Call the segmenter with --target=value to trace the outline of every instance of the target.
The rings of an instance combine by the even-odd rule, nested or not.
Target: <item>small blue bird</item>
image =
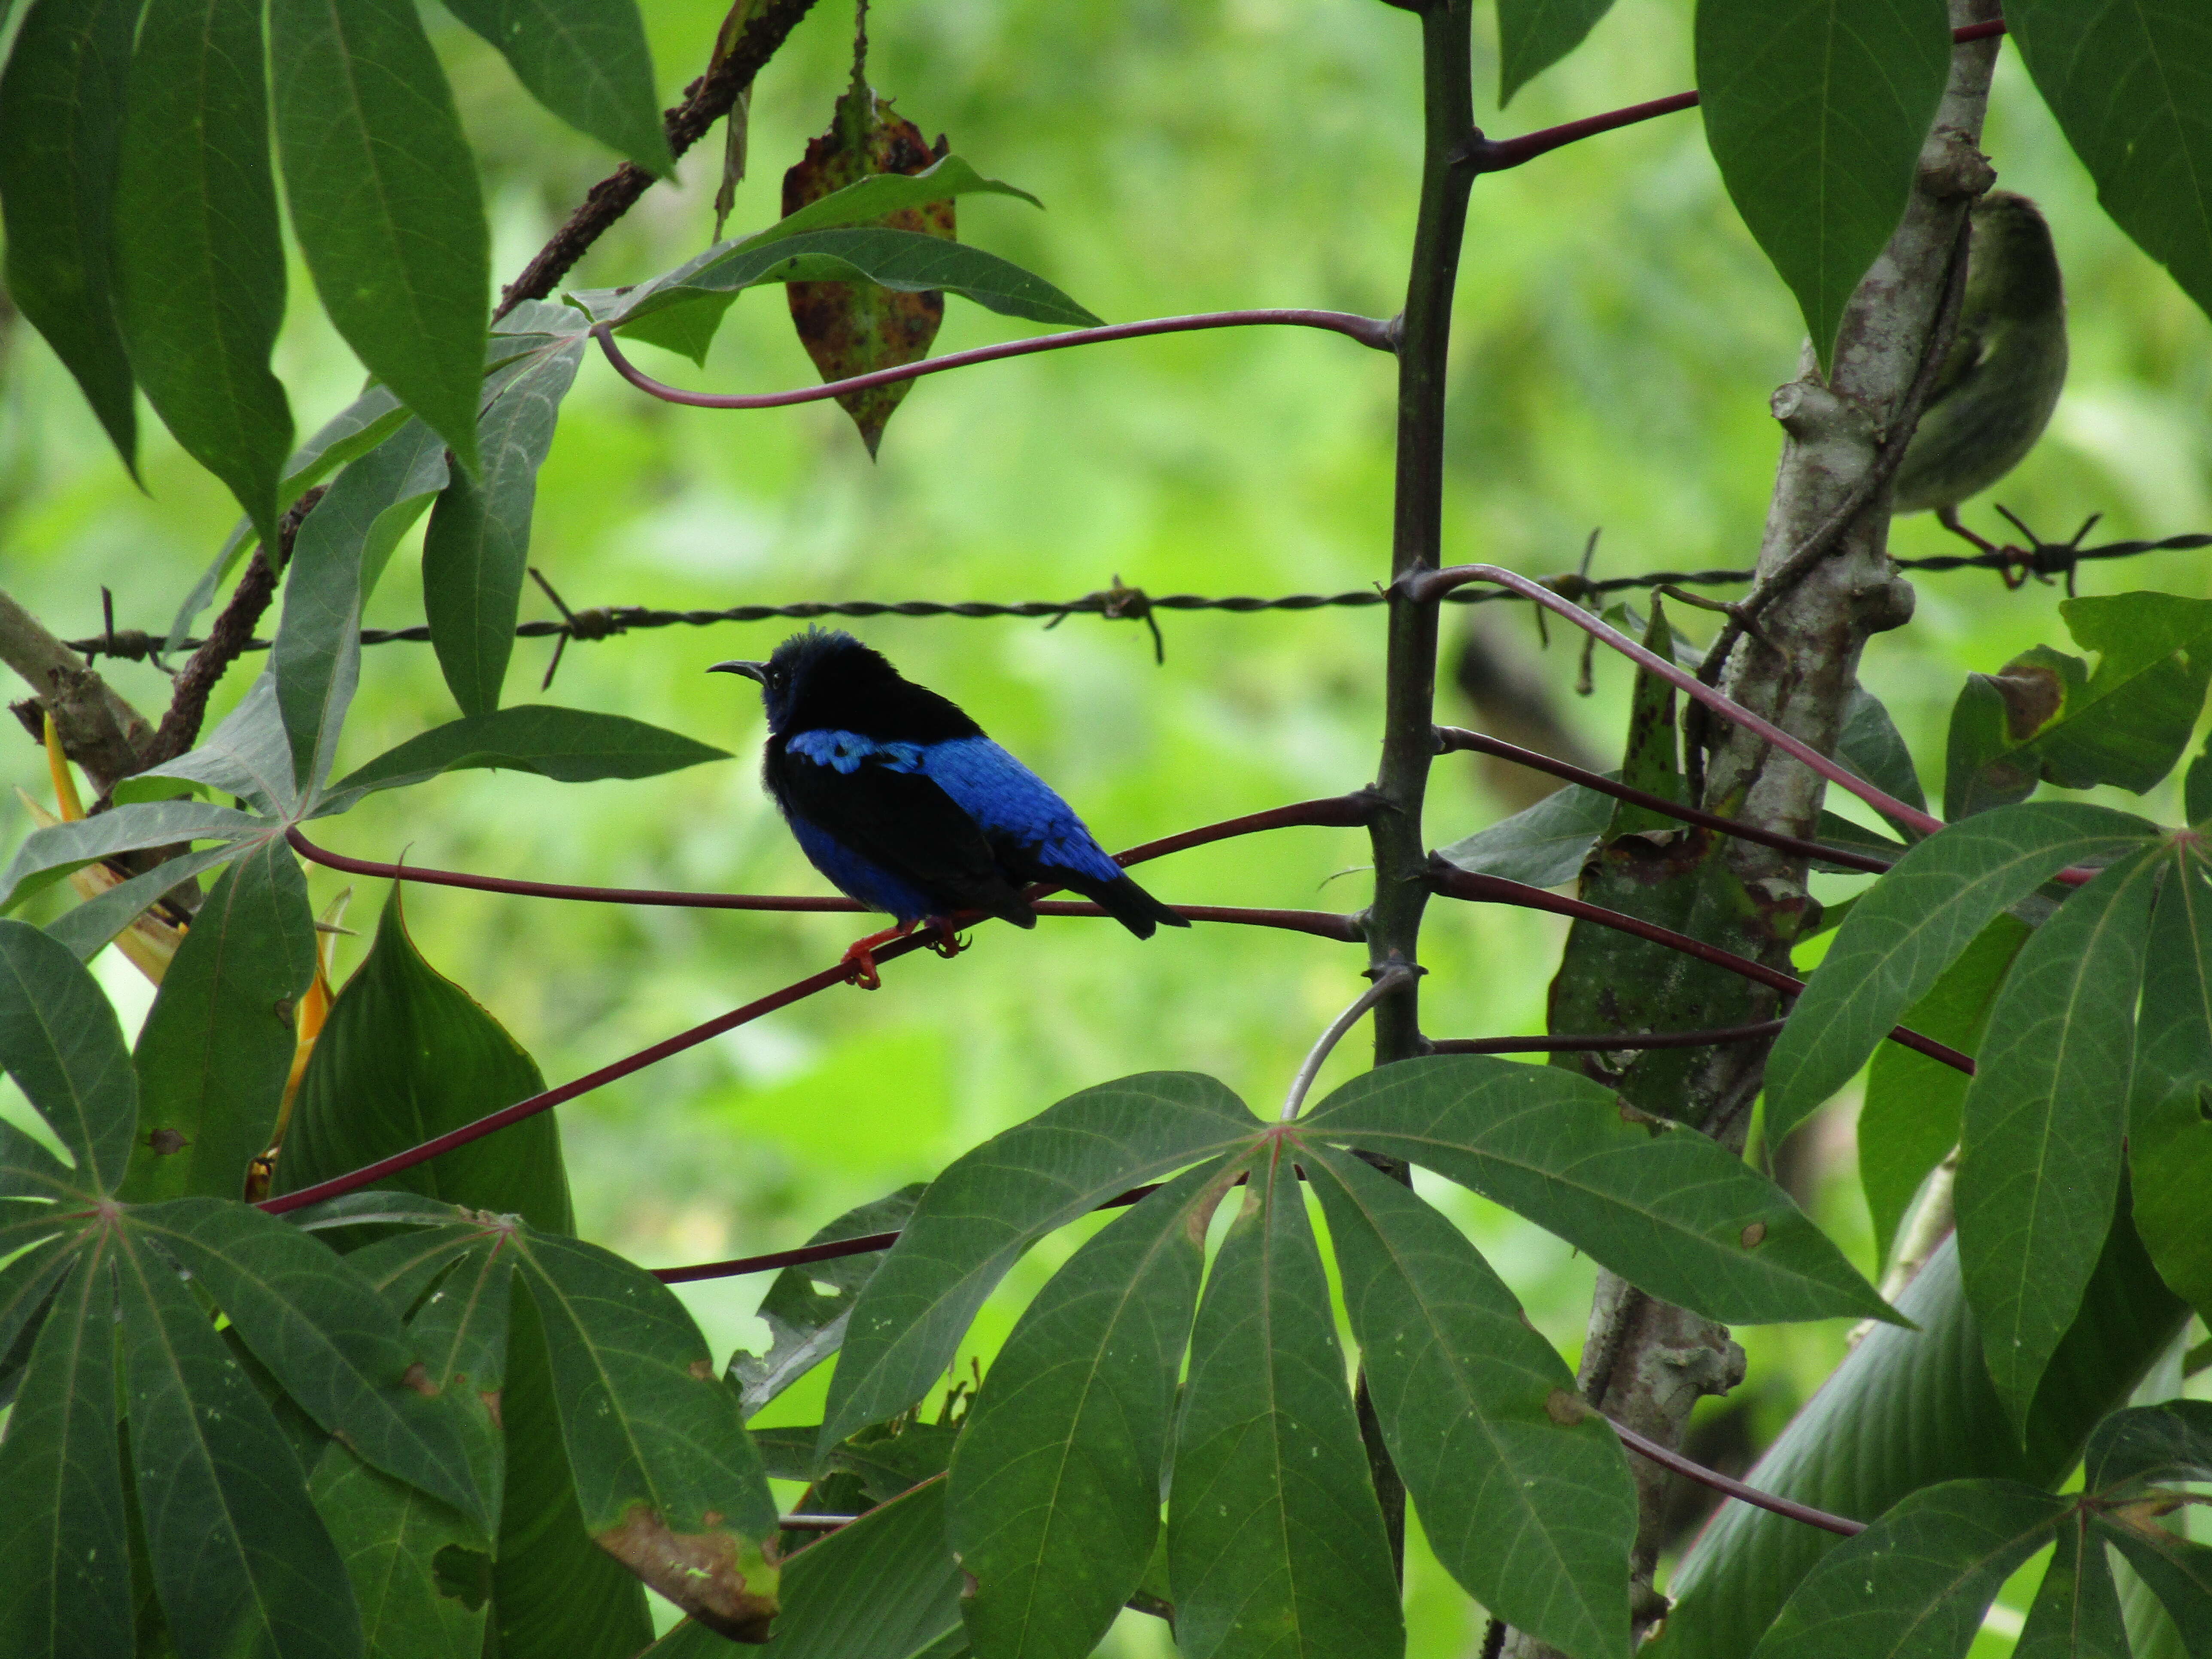
[[[770,732],[763,756],[763,781],[811,864],[849,897],[895,917],[897,926],[858,941],[846,951],[857,982],[872,988],[877,981],[872,951],[929,918],[948,947],[955,915],[977,912],[1031,928],[1036,917],[1022,890],[1033,882],[1071,889],[1095,901],[1138,938],[1150,938],[1158,923],[1187,927],[1189,922],[1133,882],[1052,788],[986,734],[956,703],[902,677],[884,656],[843,632],[812,629],[786,640],[767,661],[718,662],[708,671],[741,673],[760,682]]]

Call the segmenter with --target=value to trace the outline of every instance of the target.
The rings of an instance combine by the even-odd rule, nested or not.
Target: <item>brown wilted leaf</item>
[[[744,1540],[722,1529],[696,1534],[674,1534],[655,1512],[641,1505],[632,1508],[621,1525],[595,1534],[595,1540],[645,1583],[676,1603],[696,1620],[729,1640],[756,1644],[769,1641],[779,1605],[770,1586],[770,1594],[750,1589],[739,1558]]]
[[[788,301],[799,337],[826,382],[917,361],[926,356],[943,319],[942,292],[900,293],[868,283],[794,283],[787,285]],[[786,214],[876,173],[921,173],[948,152],[942,134],[933,150],[914,123],[895,114],[856,70],[850,88],[837,101],[830,131],[809,142],[804,159],[785,174],[781,210]],[[856,423],[872,457],[884,427],[913,383],[901,381],[840,396],[837,401]],[[957,240],[954,202],[948,200],[901,210],[876,222],[883,226]]]

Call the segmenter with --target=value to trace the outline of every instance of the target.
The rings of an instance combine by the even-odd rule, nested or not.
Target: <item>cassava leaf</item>
[[[664,131],[645,30],[634,0],[447,0],[448,10],[503,54],[518,78],[542,106],[574,127],[602,141],[650,173],[668,176],[674,167]]]
[[[0,1069],[10,1075],[75,1162],[75,1188],[93,1195],[113,1191],[127,1166],[137,1112],[138,1088],[113,1006],[89,974],[62,945],[20,921],[0,920]]]

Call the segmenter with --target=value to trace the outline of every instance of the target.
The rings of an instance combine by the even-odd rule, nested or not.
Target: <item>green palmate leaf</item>
[[[547,1235],[518,1234],[516,1273],[529,1290],[544,1332],[562,1431],[584,1527],[605,1550],[687,1612],[733,1638],[762,1640],[777,1605],[741,1567],[743,1546],[773,1537],[778,1516],[762,1469],[743,1427],[737,1394],[717,1376],[702,1336],[675,1294],[646,1272],[593,1245]]]
[[[412,785],[451,770],[488,768],[514,769],[569,782],[657,775],[696,763],[728,757],[728,752],[623,716],[532,703],[453,721],[406,741],[336,783],[319,805],[319,814],[346,810],[363,795],[377,790]]]
[[[489,281],[488,233],[473,161],[445,78],[413,6],[404,0],[275,0],[270,9],[270,56],[276,70],[275,123],[294,228],[331,319],[370,372],[435,430],[471,471],[477,467],[477,416]]]
[[[1176,1429],[1166,1544],[1178,1650],[1191,1659],[1241,1659],[1242,1656],[1395,1655],[1403,1648],[1403,1623],[1390,1556],[1330,1312],[1328,1283],[1289,1156],[1279,1144],[1255,1167],[1244,1203],[1211,1271],[1192,1338],[1189,1369]]]
[[[285,269],[269,153],[263,43],[258,10],[212,0],[150,0],[140,19],[124,125],[115,208],[120,318],[132,368],[148,398],[184,448],[230,488],[266,543],[275,539],[279,479],[295,434],[289,403],[268,362],[285,306]]]
[[[267,834],[275,827],[268,820],[228,808],[193,799],[125,805],[96,817],[42,827],[27,836],[0,877],[0,909],[10,908],[76,869],[116,854],[197,840],[234,840]]]
[[[204,1311],[155,1252],[125,1239],[117,1255],[131,1457],[155,1583],[170,1634],[181,1659],[230,1659],[245,1652],[289,1659],[360,1659],[362,1628],[343,1564],[305,1489],[304,1472],[266,1404],[210,1324]]]
[[[1696,16],[1696,74],[1709,145],[1744,222],[1796,296],[1824,368],[1846,302],[1896,228],[1908,199],[1915,166],[1946,84],[1952,50],[1947,7],[1939,0],[1701,0]]]
[[[782,1571],[783,1610],[776,1620],[774,1649],[779,1659],[951,1659],[960,1651],[962,1569],[945,1540],[945,1483],[940,1480],[919,1486],[790,1556]],[[647,1650],[652,1659],[723,1659],[730,1646],[696,1621],[686,1621]]]
[[[73,1235],[48,1237],[21,1249],[20,1235],[9,1240],[9,1248],[18,1251],[0,1272],[0,1380],[14,1376],[27,1363],[33,1342],[43,1326],[46,1310],[62,1274],[76,1260]],[[38,1208],[50,1212],[52,1206],[40,1204]]]
[[[1010,1267],[1041,1237],[1091,1211],[1105,1200],[1150,1179],[1250,1143],[1260,1127],[1237,1097],[1215,1079],[1194,1073],[1145,1073],[1083,1091],[956,1159],[932,1184],[896,1243],[866,1285],[852,1316],[825,1412],[821,1449],[823,1453],[861,1426],[896,1415],[921,1397],[950,1362],[978,1306]]]
[[[76,1168],[72,1187],[88,1194],[112,1192],[129,1162],[139,1091],[113,1006],[82,965],[60,944],[21,921],[0,919],[0,1068],[10,1075],[73,1159]]]
[[[664,131],[644,28],[634,0],[447,0],[447,9],[502,53],[522,83],[548,110],[656,174],[669,175],[673,166]]]
[[[1487,1056],[1447,1055],[1405,1062],[1356,1078],[1307,1115],[1303,1125],[1312,1136],[1421,1164],[1537,1222],[1639,1287],[1718,1321],[1747,1323],[1841,1316],[1896,1316],[1782,1190],[1699,1133],[1626,1121],[1611,1091],[1561,1069],[1511,1063]]]
[[[2208,738],[2208,748],[2192,762],[2185,776],[2185,817],[2190,824],[2197,825],[2212,817],[2212,738]]]
[[[1956,1146],[1968,1079],[1964,1074],[1901,1044],[1883,1042],[1875,1051],[1869,1069],[1857,1134],[1860,1173],[1881,1259],[1887,1260],[1897,1229],[1926,1176]],[[2000,983],[2031,930],[2008,914],[1992,921],[1922,998],[1905,1011],[1901,1024],[1968,1054],[1977,1054]]]
[[[726,1371],[726,1380],[739,1390],[742,1413],[749,1418],[841,1346],[854,1304],[884,1257],[878,1250],[784,1269],[772,1282],[757,1310],[770,1335],[770,1347],[758,1357],[741,1349],[733,1352]],[[846,1212],[811,1237],[806,1243],[813,1245],[899,1231],[910,1218],[925,1188],[916,1182]],[[812,1479],[811,1455],[816,1431],[806,1430],[808,1468],[801,1478]]]
[[[543,1077],[534,1061],[467,992],[429,967],[408,939],[398,889],[382,913],[371,952],[336,998],[302,1079],[273,1185],[277,1193],[292,1192],[410,1146],[544,1090]],[[385,1179],[388,1188],[522,1217],[543,1231],[569,1231],[573,1219],[556,1124],[544,1114]]]
[[[1919,1328],[1874,1328],[1745,1478],[1756,1487],[1843,1515],[1872,1518],[1919,1488],[1963,1477],[1988,1477],[2054,1486],[2075,1465],[2090,1428],[2124,1400],[2181,1328],[2188,1310],[2160,1282],[2124,1216],[2118,1220],[2078,1318],[2045,1377],[2025,1447],[2014,1437],[1981,1360],[1981,1338],[1964,1296],[1954,1241],[1944,1241],[1898,1302]],[[1833,1535],[1747,1505],[1724,1505],[1674,1571],[1668,1588],[1676,1602],[1650,1659],[1746,1659],[1802,1577],[1839,1541]]]
[[[128,467],[136,471],[136,425],[132,377],[116,313],[117,258],[113,216],[118,153],[137,8],[126,0],[38,0],[27,13],[0,80],[0,214],[5,214],[7,290],[73,374]]]
[[[238,797],[262,811],[288,817],[297,811],[299,797],[292,779],[291,760],[273,676],[264,670],[237,706],[198,747],[177,759],[127,777],[116,784],[112,797],[118,802],[143,802],[173,798],[185,793],[185,785],[199,785]]]
[[[584,1526],[566,1452],[545,1340],[533,1300],[518,1289],[500,1411],[505,1450],[506,1484],[495,1571],[493,1616],[501,1659],[630,1659],[653,1638],[643,1585],[611,1555],[594,1544]]]
[[[376,1470],[337,1441],[325,1448],[310,1480],[309,1492],[345,1564],[361,1613],[367,1659],[476,1659],[483,1652],[493,1562],[475,1525],[420,1492]]]
[[[101,1659],[132,1651],[130,1570],[116,1417],[115,1290],[110,1253],[97,1244],[77,1252],[75,1267],[41,1327],[0,1446],[0,1652],[64,1659]]]
[[[2015,0],[2006,14],[2009,31],[2045,100],[2097,185],[2100,201],[2124,230],[2169,270],[2200,307],[2212,313],[2212,26],[2194,0]]]
[[[2005,1577],[2050,1540],[2069,1502],[2021,1483],[2000,1480],[1948,1482],[1913,1494],[1857,1536],[1832,1549],[1805,1578],[1755,1652],[1761,1659],[1863,1659],[1870,1653],[1925,1659],[1954,1659],[1966,1652]]]
[[[2106,1495],[2138,1483],[2212,1482],[2212,1402],[2179,1398],[2156,1406],[2129,1408],[2114,1413],[2093,1430],[2085,1454],[2084,1489]]]
[[[2014,1659],[2130,1659],[2130,1650],[2122,1608],[2103,1539],[2088,1531],[2081,1515],[2067,1517],[2057,1528],[2055,1553],[2033,1601],[2014,1651]]]
[[[294,781],[301,798],[313,798],[329,776],[342,725],[358,681],[361,611],[398,539],[449,480],[444,441],[421,421],[410,421],[386,442],[345,469],[299,529],[287,575],[283,611],[270,659],[278,707],[290,749]]]
[[[2076,642],[2100,654],[2094,673],[2082,659],[2040,646],[2024,653],[1996,676],[1971,675],[1952,716],[1947,757],[1946,808],[1954,819],[2026,798],[2041,780],[2078,789],[2109,782],[2142,794],[2166,776],[2186,747],[2212,675],[2212,601],[2138,592],[2064,601],[2060,609]]]
[[[444,1501],[483,1526],[490,1523],[484,1499],[469,1480],[460,1419],[452,1401],[434,1392],[392,1310],[359,1273],[319,1241],[249,1206],[208,1198],[187,1198],[133,1212],[129,1224],[185,1267],[213,1296],[246,1344],[301,1409],[375,1468]]]
[[[2212,1548],[2189,1542],[2159,1528],[2154,1521],[2124,1512],[2100,1519],[2095,1528],[2118,1548],[2129,1565],[2157,1596],[2178,1629],[2185,1650],[2193,1656],[2212,1650]]]
[[[1600,1419],[1579,1411],[1573,1377],[1556,1352],[1528,1325],[1517,1300],[1455,1227],[1422,1200],[1357,1158],[1311,1147],[1299,1155],[1322,1203],[1343,1279],[1345,1300],[1382,1431],[1438,1558],[1474,1598],[1511,1626],[1581,1659],[1626,1655],[1629,1634],[1626,1561],[1636,1533],[1637,1497],[1617,1441]]]
[[[296,1047],[294,1007],[313,976],[316,938],[304,878],[289,848],[270,841],[246,853],[225,871],[209,894],[169,967],[135,1048],[141,1109],[122,1194],[137,1203],[198,1194],[231,1199],[241,1197],[250,1161],[268,1146]]]
[[[46,932],[69,949],[81,961],[88,962],[155,902],[194,877],[233,860],[242,848],[234,842],[182,854],[112,887],[70,910],[46,927]]]
[[[2137,1226],[2166,1284],[2203,1311],[2212,1308],[2212,1230],[2203,1225],[2204,1195],[2212,1187],[2212,1109],[2208,1109],[2208,1086],[2212,1086],[2212,900],[2204,866],[2191,850],[2169,872],[2156,902],[2144,975],[2129,1140],[2129,1157]]]
[[[2134,1043],[2134,1023],[2158,863],[2148,851],[2115,865],[2074,896],[2025,944],[1996,999],[1976,1073],[1964,1099],[1956,1204],[1964,1283],[1980,1323],[1990,1376],[2015,1424],[2024,1428],[2038,1381],[2074,1316],[2111,1224],[2121,1170]]]
[[[1141,1581],[1158,1539],[1162,1472],[1176,1382],[1199,1292],[1207,1223],[1239,1168],[1224,1159],[1186,1172],[1112,1223],[1077,1252],[1026,1310],[993,1366],[957,1443],[950,1484],[950,1540],[975,1586],[963,1605],[970,1641],[995,1659],[1078,1659],[1091,1653]]]
[[[310,437],[288,459],[278,488],[278,505],[287,508],[307,489],[349,461],[374,448],[411,417],[386,388],[374,384]],[[172,653],[180,650],[194,621],[212,601],[216,592],[239,559],[258,544],[258,536],[250,520],[240,520],[179,607],[162,648]]]
[[[1595,25],[1611,9],[1612,0],[1501,0],[1498,7],[1499,105],[1502,109],[1521,87],[1577,48]]]
[[[1765,1082],[1768,1133],[1778,1139],[1848,1082],[1886,1035],[1993,920],[2068,865],[2136,851],[2155,836],[2154,826],[2124,814],[2075,803],[2033,803],[1997,810],[1958,823],[1918,844],[1856,902],[1796,1007],[1768,1062]]]
[[[605,320],[626,323],[671,307],[768,283],[817,281],[869,281],[901,291],[940,290],[956,293],[1002,314],[1073,326],[1097,326],[1101,319],[1042,279],[978,248],[916,232],[875,228],[805,231],[770,241],[714,250],[619,301]]]
[[[1613,799],[1583,786],[1569,785],[1496,824],[1441,849],[1439,855],[1460,868],[1544,888],[1574,881],[1613,815]]]
[[[439,497],[426,534],[422,567],[425,608],[434,648],[448,685],[465,714],[481,716],[495,711],[513,645],[513,634],[526,563],[537,472],[551,444],[560,401],[568,390],[582,357],[585,342],[579,337],[534,355],[507,382],[483,415],[480,428],[482,461],[476,476],[456,476]]]

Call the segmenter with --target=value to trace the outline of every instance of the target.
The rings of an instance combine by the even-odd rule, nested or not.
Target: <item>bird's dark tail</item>
[[[1124,875],[1106,882],[1079,878],[1066,880],[1068,885],[1099,904],[1139,939],[1150,939],[1158,924],[1188,928],[1189,922],[1127,877]]]

